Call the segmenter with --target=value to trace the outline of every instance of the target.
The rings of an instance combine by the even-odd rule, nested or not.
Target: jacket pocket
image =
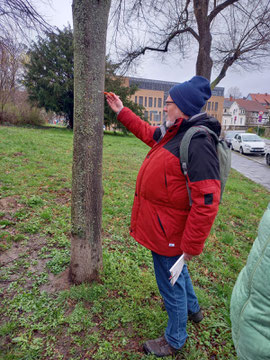
[[[165,237],[166,237],[165,229],[164,228],[160,218],[158,214],[157,215],[158,222]]]

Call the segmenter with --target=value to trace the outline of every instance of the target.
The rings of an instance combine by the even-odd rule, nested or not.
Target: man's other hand
[[[110,94],[106,95],[107,102],[108,104],[114,112],[118,113],[122,110],[123,106],[123,104],[119,97],[119,96],[116,95],[112,93],[108,93]]]
[[[184,260],[187,261],[191,260],[193,257],[193,255],[189,254],[188,254],[184,252]]]

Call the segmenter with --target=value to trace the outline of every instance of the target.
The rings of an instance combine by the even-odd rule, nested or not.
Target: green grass
[[[59,128],[30,128],[0,127],[0,259],[2,263],[0,286],[0,358],[4,360],[43,359],[101,359],[155,359],[142,354],[142,344],[147,339],[158,337],[163,333],[167,320],[155,281],[150,252],[136,243],[128,234],[128,230],[137,172],[149,148],[132,136],[123,137],[104,134],[103,199],[103,269],[98,280],[91,284],[85,284],[60,291],[49,292],[50,284],[69,266],[70,248],[70,202],[71,190],[72,132]],[[188,323],[189,339],[179,359],[192,360],[225,359],[236,359],[230,332],[229,305],[232,289],[239,272],[244,265],[257,232],[258,223],[269,201],[269,192],[232,170],[215,224],[207,241],[203,254],[190,262],[189,268],[198,297],[205,313],[205,320],[197,326]]]

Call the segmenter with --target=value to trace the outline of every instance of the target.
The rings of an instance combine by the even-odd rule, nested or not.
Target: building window
[[[156,98],[154,98],[154,107],[156,107]]]
[[[139,96],[139,105],[143,105],[143,96]]]
[[[135,96],[135,102],[137,105],[137,96]]]
[[[160,98],[158,98],[158,107],[162,107],[162,99]]]
[[[152,121],[152,112],[150,112],[150,121]],[[150,98],[149,97],[149,99],[150,99]]]
[[[147,97],[145,97],[145,105],[143,106],[147,106]]]
[[[212,102],[212,110],[214,110],[214,102]]]
[[[147,119],[148,119],[148,111],[144,111],[144,118]]]
[[[207,106],[207,110],[209,110],[210,112],[211,108],[211,102],[208,102]]]
[[[215,111],[219,110],[218,109],[218,102],[215,102]]]
[[[153,105],[153,98],[151,97],[149,97],[149,107],[152,107]]]
[[[242,126],[242,118],[240,118],[240,123]]]
[[[153,121],[155,122],[159,122],[160,120],[160,119],[159,115],[157,111],[151,111],[151,115],[153,116]]]

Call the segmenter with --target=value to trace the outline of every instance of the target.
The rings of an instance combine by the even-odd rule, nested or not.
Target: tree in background
[[[25,65],[25,71],[23,83],[27,89],[30,101],[34,104],[49,111],[52,111],[59,115],[64,116],[70,128],[73,128],[73,118],[74,102],[73,98],[74,88],[74,67],[73,44],[73,32],[69,26],[60,31],[59,29],[55,32],[46,33],[46,38],[39,38],[38,42],[34,43],[28,53],[28,59]],[[116,76],[117,67],[108,60],[106,61],[105,90],[114,92],[120,96],[125,105],[131,108],[139,116],[143,116],[142,107],[132,102],[128,97],[135,93],[136,87],[131,88],[123,86],[123,81]],[[115,114],[109,108],[105,101],[105,108],[104,121],[106,126],[114,125],[123,128],[117,122]]]
[[[0,95],[0,113],[3,113],[6,104],[11,101],[14,97],[15,91],[19,88],[18,82],[18,78],[22,65],[23,47],[14,43],[10,40],[8,44],[6,41],[5,45],[0,42]]]
[[[119,66],[114,64],[108,59],[106,61],[105,84],[105,88],[107,92],[113,92],[118,95],[121,99],[124,105],[128,107],[135,113],[142,118],[145,116],[143,112],[144,108],[142,106],[131,101],[130,96],[136,92],[137,88],[138,87],[134,86],[128,87],[124,86],[124,79],[116,75],[117,70]],[[104,120],[104,124],[106,127],[110,127],[119,128],[124,132],[128,131],[121,123],[117,121],[117,117],[115,113],[110,108],[105,100]]]
[[[46,111],[53,111],[58,115],[65,116],[66,121],[72,129],[73,125],[73,86],[74,79],[73,34],[70,27],[67,27],[62,30],[57,29],[57,32],[47,32],[45,38],[41,38],[35,43],[33,43],[31,48],[28,52],[28,59],[25,64],[25,71],[23,83],[28,91],[30,101],[34,104],[41,108],[45,108]]]
[[[235,99],[238,99],[242,97],[242,94],[240,89],[236,86],[232,87],[230,87],[227,91],[227,92],[226,96],[229,98],[231,97]]]
[[[211,79],[213,66],[218,74],[210,84],[213,89],[226,75],[228,69],[232,66],[239,66],[245,69],[259,69],[269,57],[270,49],[270,0],[264,0],[178,0],[170,0],[166,1],[160,0],[116,0],[112,15],[115,22],[115,32],[112,37],[123,67],[128,68],[134,61],[147,52],[154,51],[164,55],[166,53],[177,54],[179,61],[188,59],[193,53],[197,53],[196,68],[196,74]]]
[[[105,60],[107,25],[110,6],[110,0],[73,0],[74,46],[74,82],[75,86],[74,101],[75,118],[74,125],[74,143],[72,177],[72,194],[71,217],[72,226],[71,247],[70,278],[74,284],[92,281],[97,277],[102,264],[101,228],[102,222],[102,161],[104,98],[103,94],[105,77]]]

